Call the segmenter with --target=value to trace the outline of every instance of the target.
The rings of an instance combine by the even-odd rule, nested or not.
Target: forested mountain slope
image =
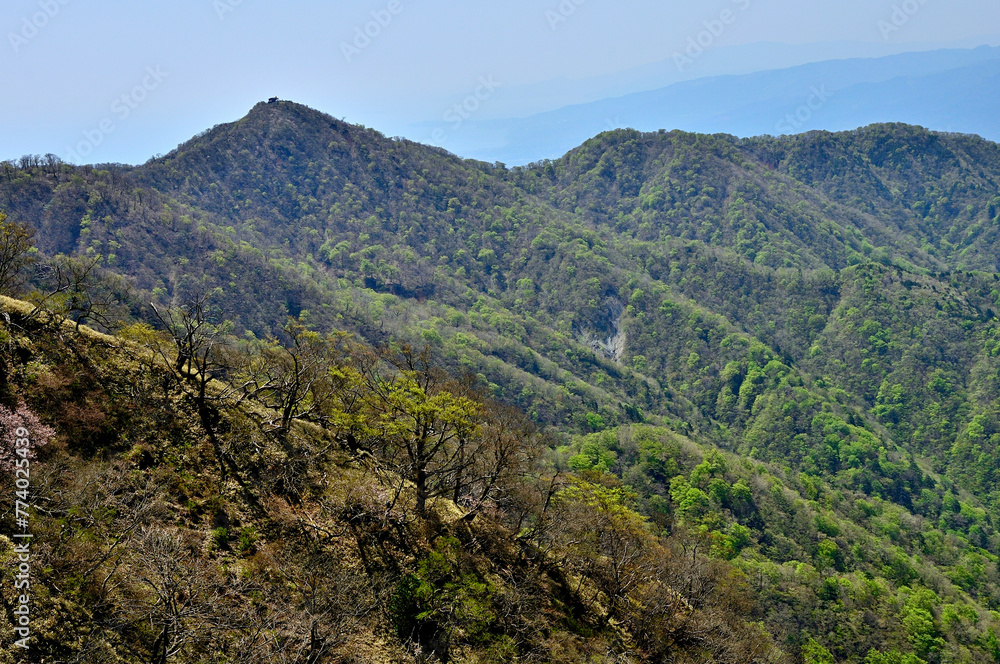
[[[30,533],[30,540],[0,536],[3,613],[0,662],[75,661],[89,664],[319,662],[378,664],[413,662],[538,662],[701,661],[772,663],[788,661],[761,626],[746,619],[755,608],[747,585],[732,566],[697,551],[690,537],[659,537],[634,510],[634,494],[620,486],[561,476],[538,464],[540,436],[522,415],[448,379],[437,367],[417,360],[415,371],[394,371],[371,361],[376,351],[336,336],[305,335],[295,357],[315,368],[308,390],[309,410],[282,427],[273,401],[291,397],[287,382],[248,392],[249,376],[290,376],[285,354],[263,346],[251,351],[255,361],[205,384],[200,364],[177,367],[171,339],[139,323],[122,331],[126,338],[103,335],[4,297],[0,302],[0,426],[6,438],[24,437],[28,445],[0,447],[1,486],[10,493],[25,492],[27,526],[4,512],[4,533]],[[383,446],[406,435],[408,421],[421,417],[450,430],[460,426],[471,464],[425,467],[447,485],[424,505],[410,466]],[[13,590],[15,564],[26,564],[29,582]],[[14,481],[14,462],[29,478],[27,489]],[[386,409],[378,391],[392,394],[397,409]],[[380,356],[390,363],[406,354]],[[494,473],[484,484],[483,468]]]
[[[515,169],[471,161],[339,121],[293,103],[259,104],[241,121],[216,127],[144,166],[73,167],[39,160],[5,165],[0,184],[0,210],[37,228],[42,252],[101,257],[104,270],[132,278],[138,291],[126,318],[150,318],[144,302],[179,305],[208,292],[217,317],[233,321],[235,334],[279,335],[289,314],[317,331],[348,330],[373,343],[396,339],[427,346],[450,371],[475,373],[495,397],[522,408],[556,436],[552,467],[593,478],[614,476],[636,491],[637,507],[665,532],[699,532],[757,583],[765,624],[795,658],[813,637],[841,661],[861,662],[871,650],[912,652],[924,661],[980,661],[999,653],[991,610],[1000,609],[997,575],[1000,448],[1000,267],[1000,148],[986,140],[882,124],[847,133],[756,139],[621,130],[600,135],[558,160]],[[721,451],[724,457],[703,463],[672,443],[676,436]]]

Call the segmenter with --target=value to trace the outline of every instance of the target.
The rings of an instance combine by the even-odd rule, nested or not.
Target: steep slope
[[[554,163],[550,169],[543,167],[524,171],[525,187],[546,196],[562,209],[581,211],[595,221],[641,241],[663,241],[673,237],[723,247],[765,267],[840,268],[859,260],[865,243],[884,250],[888,255],[923,267],[937,265],[907,234],[855,206],[847,205],[799,182],[792,173],[779,173],[768,160],[746,149],[749,144],[726,136],[703,136],[677,132],[652,134],[619,131],[601,135]]]
[[[880,125],[841,134],[816,133],[780,139],[618,131],[602,134],[558,160],[517,169],[462,160],[435,149],[385,137],[288,102],[258,105],[240,122],[219,126],[143,167],[36,165],[4,169],[0,207],[38,228],[43,251],[103,256],[108,268],[132,276],[141,291],[132,315],[150,318],[144,300],[177,306],[196,293],[210,293],[216,317],[232,320],[238,334],[279,335],[288,315],[321,332],[344,328],[371,342],[408,341],[427,346],[450,370],[472,372],[498,398],[521,407],[556,436],[553,467],[623,489],[659,529],[700,536],[716,558],[731,558],[757,586],[767,627],[795,657],[815,638],[841,661],[862,662],[869,650],[913,652],[924,661],[983,661],[996,639],[989,611],[997,610],[1000,426],[997,211],[1000,154],[991,142],[900,125]],[[842,607],[849,614],[850,638],[836,630]]]
[[[355,453],[338,443],[346,425],[298,421],[280,437],[266,426],[267,408],[253,399],[227,399],[223,383],[210,385],[208,405],[190,383],[198,377],[177,372],[155,352],[157,337],[141,325],[126,332],[142,344],[61,325],[25,303],[3,298],[0,328],[0,424],[6,437],[0,452],[0,486],[15,495],[14,459],[30,479],[23,510],[28,525],[3,514],[4,533],[29,533],[28,556],[14,549],[26,540],[0,536],[2,623],[8,637],[20,625],[26,649],[6,638],[0,648],[2,662],[76,661],[98,664],[153,662],[336,662],[347,663],[544,661],[548,662],[703,661],[767,663],[786,661],[759,626],[744,622],[751,600],[729,566],[683,552],[682,542],[659,539],[630,507],[628,494],[619,489],[552,479],[534,487],[528,475],[511,488],[513,497],[471,514],[439,499],[428,513],[415,512],[412,493],[389,469],[390,457]],[[618,558],[612,570],[601,556],[609,544],[596,541],[594,551],[573,541],[585,528],[609,541],[612,535],[642,547]],[[15,427],[27,427],[29,443],[27,455],[14,453]],[[14,589],[15,562],[30,567],[30,584]],[[345,372],[365,351],[359,347],[331,367]],[[13,610],[29,606],[26,623]]]
[[[900,125],[877,125],[855,132],[836,134],[819,133],[801,137],[757,140],[763,158],[781,172],[823,192],[836,202],[869,212],[891,227],[918,241],[928,253],[943,261],[953,269],[998,271],[996,227],[1000,202],[1000,173],[997,169],[1000,146],[972,136],[938,134]]]

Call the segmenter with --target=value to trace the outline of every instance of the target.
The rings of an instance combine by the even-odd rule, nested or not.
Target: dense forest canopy
[[[1000,662],[1000,320],[1000,147],[984,140],[897,124],[774,139],[620,130],[601,134],[560,159],[517,168],[472,161],[345,123],[291,102],[259,104],[239,122],[218,126],[142,166],[71,166],[49,157],[0,164],[0,207],[10,252],[0,251],[0,286],[37,304],[7,322],[3,404],[13,414],[21,404],[55,432],[41,459],[72,474],[136,470],[158,477],[157,502],[186,514],[156,517],[192,542],[208,536],[185,575],[287,554],[304,570],[340,546],[367,569],[371,610],[324,624],[435,661],[747,661],[840,662]],[[391,537],[363,529],[329,538],[302,534],[293,551],[276,546],[294,513],[319,514],[342,487],[309,484],[336,467],[409,505]],[[81,323],[120,334],[152,359],[132,361],[153,419],[117,411],[140,390],[111,382],[97,398],[83,375],[124,360],[83,340]],[[100,639],[124,662],[166,645],[152,623],[101,626]],[[91,587],[101,565],[81,573],[73,601],[95,614],[99,602],[135,603],[144,590],[123,585],[112,599]],[[330,647],[281,661],[395,661],[390,654],[350,660],[347,641],[330,637]],[[93,528],[91,561],[105,554],[122,514],[98,524],[72,522],[80,537]],[[300,456],[301,473],[259,484],[276,462],[268,454]],[[295,642],[302,618],[270,614],[270,629]],[[167,661],[243,661],[193,658],[201,637],[191,635]],[[348,528],[351,501],[340,497],[327,529]],[[472,518],[442,524],[436,511],[445,499]],[[246,607],[234,599],[227,629],[237,644]],[[358,466],[365,454],[403,485]],[[171,476],[178,467],[203,477],[181,488]],[[136,550],[167,551],[164,530]],[[155,436],[157,416],[171,421],[172,440]],[[239,531],[218,513],[246,509]],[[261,546],[229,541],[250,528]],[[502,626],[501,606],[527,622]],[[187,450],[207,445],[206,469]],[[48,489],[75,496],[53,475]],[[65,412],[45,405],[57,398],[74,406]],[[532,624],[528,606],[546,607]],[[239,445],[260,438],[252,455]]]

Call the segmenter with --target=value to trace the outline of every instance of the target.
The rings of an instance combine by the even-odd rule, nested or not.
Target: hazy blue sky
[[[393,134],[415,124],[442,118],[454,101],[479,93],[482,115],[521,115],[626,88],[640,89],[647,83],[747,69],[749,60],[744,46],[772,41],[792,47],[768,47],[771,59],[806,60],[814,53],[865,55],[946,45],[1000,44],[1000,3],[992,0],[715,0],[704,2],[661,0],[361,0],[347,2],[238,0],[5,0],[0,8],[0,123],[0,159],[47,151],[72,159],[75,145],[90,143],[86,162],[140,162],[215,124],[240,118],[256,102],[275,94]],[[674,59],[700,37],[703,49],[681,65]],[[809,45],[831,42],[825,50]]]

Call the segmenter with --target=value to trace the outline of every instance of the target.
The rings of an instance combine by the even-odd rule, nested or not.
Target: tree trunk
[[[151,664],[166,664],[169,638],[169,629],[167,625],[164,625],[163,629],[153,646]]]
[[[424,516],[426,512],[427,490],[426,486],[427,482],[427,474],[425,469],[422,464],[417,470],[415,479],[416,491],[416,511],[420,516]]]

